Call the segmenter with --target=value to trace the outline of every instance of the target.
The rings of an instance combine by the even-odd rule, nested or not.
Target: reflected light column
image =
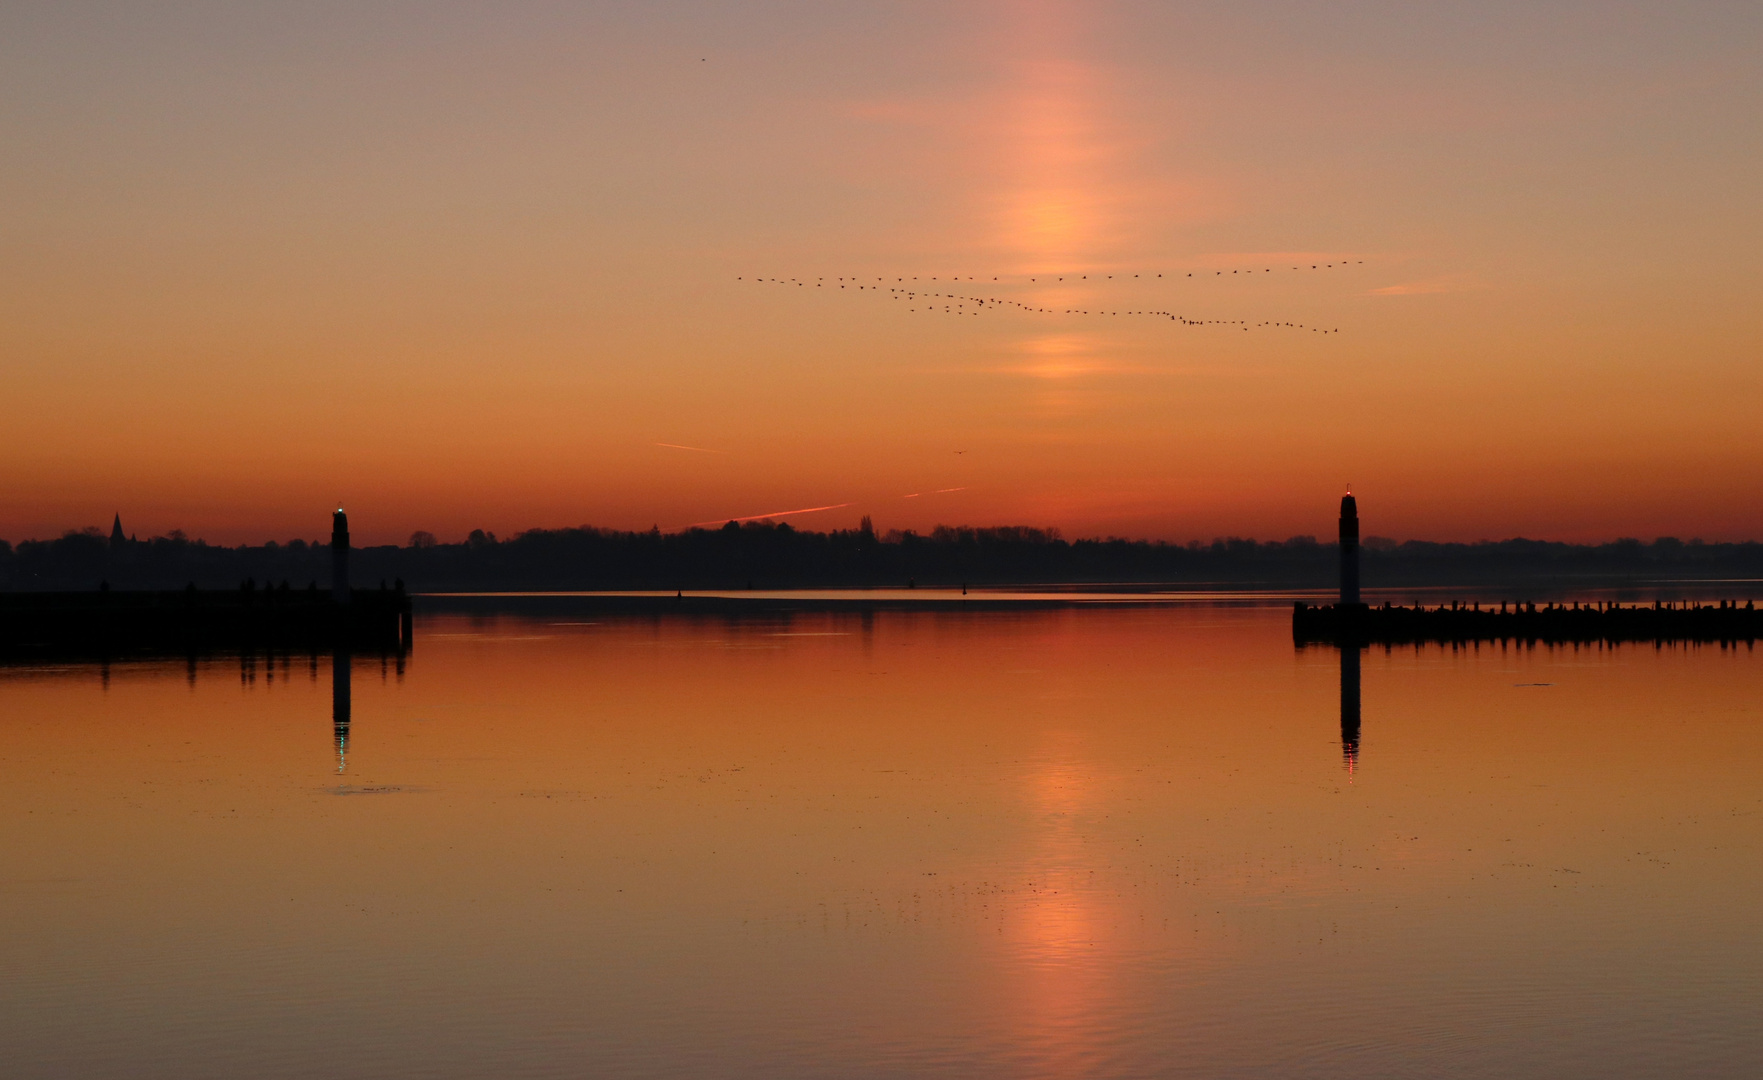
[[[1361,650],[1357,643],[1347,643],[1340,648],[1340,718],[1343,759],[1350,781],[1355,771],[1359,752],[1361,719]]]
[[[347,648],[338,648],[333,655],[333,732],[337,761],[337,774],[345,773],[351,720],[351,674],[352,656]]]

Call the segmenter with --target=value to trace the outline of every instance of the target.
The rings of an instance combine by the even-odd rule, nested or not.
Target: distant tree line
[[[984,586],[1068,583],[1153,583],[1255,587],[1328,587],[1336,581],[1337,546],[1305,535],[1277,542],[1235,538],[1183,544],[1114,538],[1065,540],[1057,530],[1026,527],[937,527],[927,534],[893,531],[879,536],[866,519],[858,529],[815,533],[772,522],[730,523],[718,529],[632,532],[589,527],[528,530],[505,540],[476,530],[462,543],[444,544],[427,532],[414,533],[408,544],[358,548],[352,553],[352,577],[357,588],[402,580],[412,591],[783,588],[851,586]],[[94,527],[49,541],[0,542],[0,590],[154,589],[205,588],[329,585],[330,555],[327,543],[300,541],[228,548],[172,534],[147,540],[114,542]],[[1366,585],[1489,584],[1565,578],[1614,580],[1763,577],[1763,544],[1686,542],[1670,537],[1584,545],[1521,539],[1463,544],[1369,539],[1363,553]]]

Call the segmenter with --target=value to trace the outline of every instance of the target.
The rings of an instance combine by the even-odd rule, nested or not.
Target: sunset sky
[[[830,506],[788,518],[804,529],[1010,523],[1168,540],[1331,533],[1337,495],[1351,482],[1370,534],[1406,538],[1763,538],[1763,12],[1756,3],[1376,3],[966,2],[14,3],[0,7],[0,460],[0,537],[15,541],[93,524],[237,543],[320,535],[341,500],[361,544],[581,524],[648,529]],[[924,292],[1013,301],[946,315]],[[1131,310],[1245,323],[1191,326]]]

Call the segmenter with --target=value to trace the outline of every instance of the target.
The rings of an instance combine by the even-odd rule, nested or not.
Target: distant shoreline
[[[411,593],[532,592],[758,592],[867,589],[1080,589],[1089,592],[1263,590],[1298,595],[1337,586],[1340,548],[1308,536],[1273,542],[1231,538],[1185,545],[1115,539],[1066,540],[1052,531],[1021,527],[941,528],[925,535],[851,530],[822,533],[761,522],[668,534],[589,529],[532,530],[502,541],[481,532],[461,544],[441,544],[420,533],[408,544],[351,548],[351,584],[370,589],[402,581]],[[1367,538],[1360,552],[1364,584],[1403,589],[1501,589],[1525,600],[1572,590],[1714,587],[1763,591],[1763,544],[1623,540],[1597,546],[1516,539],[1472,544],[1386,541]],[[123,537],[119,526],[109,539],[91,529],[54,540],[0,545],[0,592],[83,591],[107,585],[118,590],[222,589],[287,584],[294,589],[330,583],[330,545],[306,541],[228,548],[174,536],[137,541]]]

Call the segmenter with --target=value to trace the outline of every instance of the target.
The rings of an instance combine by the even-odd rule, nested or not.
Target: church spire
[[[118,511],[113,520],[113,528],[109,540],[110,547],[114,549],[122,547],[128,541],[120,521],[120,515]]]

